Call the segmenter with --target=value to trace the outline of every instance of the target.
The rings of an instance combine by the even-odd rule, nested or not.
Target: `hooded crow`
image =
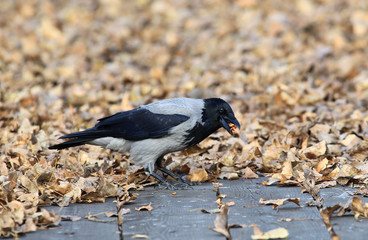
[[[62,149],[87,144],[97,145],[106,148],[123,153],[130,152],[130,158],[135,164],[142,165],[147,175],[152,176],[159,180],[166,188],[172,189],[183,188],[188,182],[166,168],[162,164],[162,160],[165,155],[172,152],[180,151],[197,144],[222,127],[226,129],[233,136],[232,128],[235,126],[240,128],[240,124],[234,115],[233,111],[227,102],[219,98],[200,99],[182,98],[174,98],[158,101],[132,110],[120,112],[115,114],[98,120],[99,122],[92,128],[82,131],[64,135],[59,139],[72,139],[50,147],[50,149]],[[159,170],[168,175],[186,184],[173,184],[154,172],[155,167]]]

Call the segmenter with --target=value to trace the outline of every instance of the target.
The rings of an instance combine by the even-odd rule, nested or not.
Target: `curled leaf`
[[[228,225],[228,218],[229,208],[227,205],[223,205],[222,204],[220,213],[216,216],[214,223],[215,227],[214,228],[208,227],[212,230],[221,234],[226,237],[227,240],[231,240],[231,236]]]
[[[140,208],[135,208],[136,211],[152,211],[153,208],[152,207],[150,202],[148,205],[139,207]]]

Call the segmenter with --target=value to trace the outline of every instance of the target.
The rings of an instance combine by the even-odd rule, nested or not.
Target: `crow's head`
[[[205,108],[203,113],[202,120],[207,123],[213,125],[212,127],[216,127],[218,128],[222,127],[226,129],[231,135],[233,135],[233,131],[234,125],[240,129],[240,125],[237,119],[235,118],[234,113],[229,104],[223,100],[219,98],[212,98],[208,99],[205,99]]]

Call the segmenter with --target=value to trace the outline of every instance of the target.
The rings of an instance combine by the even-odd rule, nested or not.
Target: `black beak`
[[[222,116],[220,119],[220,121],[223,127],[232,135],[233,135],[233,133],[229,125],[231,123],[232,123],[236,125],[238,129],[240,129],[240,125],[238,121],[234,116],[234,118],[230,118],[227,116]]]

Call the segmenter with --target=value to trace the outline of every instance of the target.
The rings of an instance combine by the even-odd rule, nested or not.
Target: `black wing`
[[[137,108],[132,110],[118,113],[111,116],[100,119],[98,124],[94,127],[99,131],[103,131],[109,136],[119,138],[123,138],[127,140],[135,141],[150,138],[159,138],[164,136],[168,134],[170,129],[188,120],[189,118],[188,116],[177,114],[168,115],[164,114],[157,114],[153,113],[146,109],[141,108]]]
[[[129,111],[121,112],[115,114],[98,120],[100,121],[92,128],[87,130],[66,135],[60,138],[73,138],[88,139],[88,141],[102,137],[109,137],[122,138],[127,140],[136,141],[151,138],[159,138],[168,134],[170,129],[184,122],[190,118],[188,116],[177,114],[165,115],[167,114],[155,114],[144,108],[138,108]]]

